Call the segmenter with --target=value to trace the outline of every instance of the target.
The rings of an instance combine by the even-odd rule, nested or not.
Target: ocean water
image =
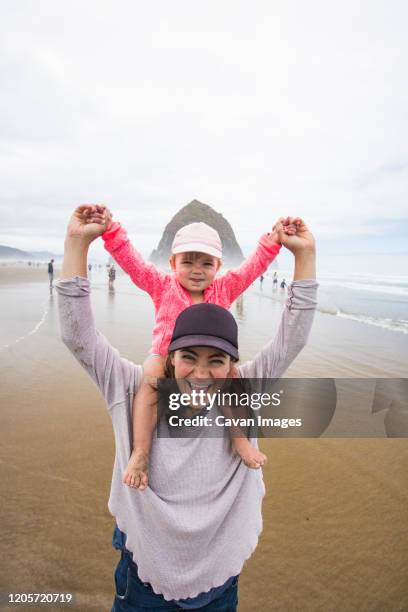
[[[408,254],[379,254],[367,256],[352,254],[341,255],[321,256],[318,260],[319,302],[318,307],[320,311],[335,316],[357,321],[365,325],[379,327],[402,334],[408,334]],[[284,277],[288,280],[292,278],[292,271],[287,266],[277,271],[279,280]],[[273,274],[273,270],[267,273],[267,283]]]
[[[380,376],[391,377],[406,376],[408,345],[406,305],[407,278],[403,275],[365,275],[361,273],[338,274],[328,271],[322,274],[319,269],[320,289],[318,295],[320,313],[316,316],[308,345],[291,368],[289,375],[319,377],[332,376],[353,377]],[[2,315],[0,323],[0,358],[9,368],[24,367],[25,371],[39,360],[44,363],[44,373],[50,366],[50,356],[63,349],[59,336],[56,292],[49,293],[47,273],[32,283],[32,273],[18,282],[12,275],[12,281],[0,282],[0,299],[2,306]],[[150,297],[133,285],[126,275],[118,273],[113,294],[108,291],[106,273],[102,270],[91,274],[93,311],[98,328],[125,357],[137,363],[143,362],[151,346],[151,333],[154,323],[154,312]],[[241,362],[249,359],[276,334],[287,293],[280,290],[272,291],[272,270],[265,277],[262,288],[258,279],[242,298],[234,303],[232,310],[239,327]],[[293,271],[280,269],[277,275],[290,281]],[[48,344],[55,340],[51,351]]]

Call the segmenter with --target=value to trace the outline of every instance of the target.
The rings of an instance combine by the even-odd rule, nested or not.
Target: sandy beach
[[[0,267],[0,296],[3,304],[0,361],[1,372],[0,453],[1,477],[1,591],[6,592],[71,592],[76,598],[75,610],[94,611],[110,610],[114,594],[113,573],[119,555],[110,545],[114,521],[107,508],[114,453],[114,442],[110,419],[97,389],[59,339],[56,295],[49,295],[46,269],[22,269],[18,271]],[[408,609],[406,570],[408,559],[408,446],[405,438],[351,439],[315,439],[262,439],[261,446],[270,459],[263,472],[267,491],[263,507],[264,529],[256,552],[246,564],[240,579],[239,612],[268,611],[402,611]],[[407,377],[407,337],[387,330],[367,328],[354,321],[340,320],[318,312],[309,344],[287,373],[300,377]],[[153,312],[147,298],[119,275],[115,294],[108,294],[104,272],[93,277],[93,308],[98,327],[124,356],[140,364],[149,349]],[[273,335],[279,323],[281,304],[264,296],[254,286],[232,310],[240,328],[241,361],[248,359]]]

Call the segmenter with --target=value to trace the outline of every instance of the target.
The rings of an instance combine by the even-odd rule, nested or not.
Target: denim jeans
[[[155,594],[150,585],[142,582],[137,575],[137,568],[128,552],[121,551],[121,558],[117,566],[115,573],[115,580],[116,594],[111,612],[177,612],[183,609],[176,601],[166,601],[162,595]],[[236,612],[238,601],[238,576],[234,578],[230,587],[218,598],[213,600],[208,604],[202,607],[195,609],[204,612]]]

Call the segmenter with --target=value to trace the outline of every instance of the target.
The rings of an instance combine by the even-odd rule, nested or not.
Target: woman
[[[261,503],[265,492],[261,470],[249,470],[230,450],[230,438],[190,438],[154,437],[150,465],[150,486],[143,493],[123,485],[121,477],[131,451],[131,405],[142,378],[142,368],[123,358],[95,328],[92,315],[89,283],[87,279],[87,254],[90,243],[105,231],[105,225],[95,223],[87,224],[84,217],[85,207],[78,207],[68,225],[61,281],[57,285],[63,341],[100,388],[106,402],[115,434],[116,450],[110,497],[108,506],[117,523],[113,544],[122,550],[122,557],[115,574],[117,592],[112,610],[168,610],[189,609],[234,611],[237,604],[237,581],[243,565],[255,549],[262,526]],[[252,361],[239,366],[240,376],[248,378],[279,378],[306,343],[316,306],[315,253],[313,237],[304,224],[296,236],[280,235],[280,240],[295,256],[294,281],[287,292],[289,296],[277,336]],[[232,356],[225,349],[221,366],[215,367],[209,346],[190,344],[176,347],[172,356],[175,378],[211,380],[227,376]],[[206,328],[206,335],[215,338],[214,347],[219,349],[220,327],[216,323],[213,330]],[[187,365],[182,353],[187,347],[192,354]],[[192,306],[179,316],[189,317]]]

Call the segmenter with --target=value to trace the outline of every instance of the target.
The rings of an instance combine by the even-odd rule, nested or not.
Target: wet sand
[[[17,265],[11,265],[4,263],[0,263],[0,286],[8,284],[12,284],[26,282],[41,282],[43,283],[48,281],[48,275],[47,266],[43,264],[39,267],[33,266],[28,266],[27,264]]]
[[[107,509],[114,450],[111,423],[97,389],[59,340],[55,297],[47,302],[47,314],[37,332],[29,336],[31,321],[24,319],[19,332],[23,339],[0,352],[1,379],[0,446],[1,492],[1,590],[17,592],[72,592],[76,598],[75,610],[88,611],[110,610],[114,594],[113,573],[119,554],[109,545],[114,522]],[[239,612],[269,611],[408,610],[407,562],[408,558],[408,445],[405,439],[325,439],[261,439],[261,446],[270,459],[264,471],[267,494],[263,505],[264,529],[257,550],[245,567],[240,579]],[[124,355],[139,363],[148,348],[151,313],[145,315],[141,332],[140,321],[146,303],[142,295],[119,279],[116,296],[107,295],[104,277],[95,280],[93,299],[98,326]],[[308,347],[291,368],[294,376],[312,372],[328,376],[353,368],[353,361],[336,358],[336,350],[321,355],[321,341],[328,332],[320,316]],[[244,297],[244,311],[238,316],[244,360],[251,356],[253,345],[261,346],[266,340],[252,323],[252,311],[263,313],[266,301],[255,295]],[[30,294],[30,312],[37,321],[47,292],[47,274],[44,286]],[[384,371],[396,375],[405,368],[396,351],[393,364],[384,362]],[[341,339],[342,330],[333,329],[332,337]],[[365,364],[359,352],[354,363]],[[270,323],[276,327],[279,316]]]

